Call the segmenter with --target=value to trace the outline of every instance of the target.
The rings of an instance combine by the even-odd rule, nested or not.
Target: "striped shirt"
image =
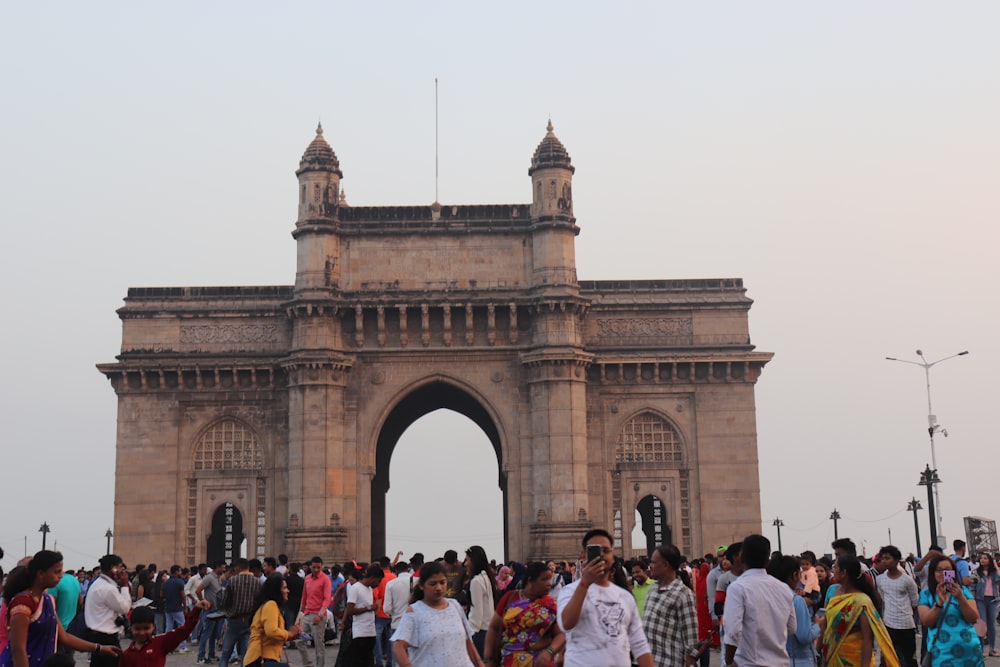
[[[250,619],[256,607],[256,599],[262,587],[261,581],[248,570],[237,574],[229,579],[221,594],[223,601],[220,605],[224,610],[228,618],[241,618]]]
[[[908,575],[901,573],[897,578],[893,579],[886,572],[879,575],[876,580],[878,591],[882,597],[884,607],[882,617],[887,628],[898,629],[915,629],[913,610],[918,604],[919,594],[915,581]]]

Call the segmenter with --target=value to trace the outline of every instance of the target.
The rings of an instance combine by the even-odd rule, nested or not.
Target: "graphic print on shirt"
[[[597,601],[598,616],[601,624],[609,637],[616,638],[621,635],[622,627],[622,622],[625,614],[623,606],[618,602],[611,602]]]

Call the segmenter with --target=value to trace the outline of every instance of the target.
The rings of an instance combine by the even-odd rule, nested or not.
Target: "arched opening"
[[[672,530],[668,523],[666,506],[659,497],[652,495],[647,495],[636,505],[636,528],[633,532],[632,543],[633,552],[637,552],[644,548],[646,557],[651,556],[654,549],[661,544],[672,544]]]
[[[485,407],[470,394],[453,385],[438,381],[423,386],[410,393],[395,407],[386,419],[379,434],[376,452],[376,472],[372,480],[371,520],[372,534],[372,556],[387,554],[386,531],[386,501],[390,486],[390,466],[393,454],[403,435],[414,423],[433,412],[442,411],[428,420],[434,430],[417,446],[439,448],[446,445],[468,445],[469,431],[461,426],[472,426],[450,411],[466,418],[491,445],[495,456],[497,476],[496,481],[502,496],[503,554],[489,554],[498,560],[506,557],[508,547],[507,486],[502,467],[502,451],[499,429]],[[447,488],[449,480],[467,472],[459,461],[441,460],[439,456],[417,456],[432,464],[426,479],[422,488],[430,490],[429,484]],[[468,498],[453,497],[451,514],[439,517],[435,521],[446,524],[455,519],[455,512],[461,513]],[[419,505],[425,495],[413,486],[393,478],[400,488],[415,489],[412,493],[407,493],[410,505]],[[412,526],[406,535],[418,535],[422,529],[419,523]],[[442,551],[448,548],[463,549],[476,542],[442,547]],[[419,484],[421,475],[420,471],[410,471]],[[475,534],[483,535],[482,521]],[[419,436],[422,430],[419,426],[414,433]],[[429,532],[434,533],[432,523]]]
[[[231,502],[226,502],[219,506],[213,514],[212,523],[212,532],[208,540],[207,557],[207,562],[213,562],[224,559],[229,564],[236,558],[243,556],[246,542],[243,527],[243,517],[239,509]]]

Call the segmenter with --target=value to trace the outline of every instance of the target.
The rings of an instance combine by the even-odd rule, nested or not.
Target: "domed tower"
[[[299,185],[298,218],[293,236],[298,242],[296,289],[298,293],[317,289],[326,291],[337,286],[340,277],[339,256],[338,214],[341,198],[340,182],[343,177],[338,158],[323,135],[323,129],[320,123],[316,130],[316,135],[303,154],[296,173]]]
[[[325,138],[321,122],[317,127],[315,137],[305,150],[301,159],[299,169],[295,172],[299,182],[299,209],[298,220],[299,224],[313,220],[335,218],[340,198],[340,181],[343,177],[338,158]]]
[[[539,144],[532,158],[528,173],[532,178],[533,196],[532,217],[537,220],[542,219],[558,219],[573,222],[572,189],[572,176],[575,171],[567,151],[555,134],[551,120],[549,120],[546,135]]]
[[[567,150],[555,135],[551,119],[547,126],[547,132],[535,151],[528,172],[532,179],[533,197],[531,213],[533,225],[533,286],[577,286],[575,264],[575,237],[579,232],[573,213],[572,194],[572,177],[575,171]]]

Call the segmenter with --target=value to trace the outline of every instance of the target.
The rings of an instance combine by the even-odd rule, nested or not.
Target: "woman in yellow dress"
[[[876,643],[882,651],[883,663],[886,667],[899,667],[899,662],[886,629],[873,601],[877,597],[869,579],[862,571],[860,561],[854,556],[841,556],[834,565],[833,570],[838,589],[828,603],[825,616],[819,621],[823,631],[820,643],[820,653],[826,667],[871,667],[873,663],[874,647]]]

